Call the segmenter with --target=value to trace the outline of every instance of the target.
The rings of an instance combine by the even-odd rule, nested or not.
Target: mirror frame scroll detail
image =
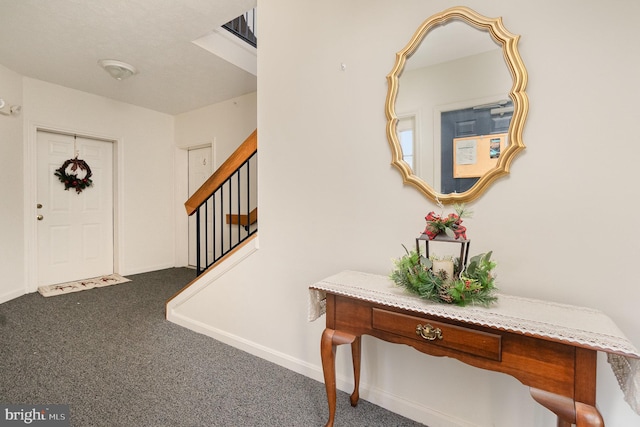
[[[385,106],[387,125],[386,131],[392,154],[392,165],[399,169],[405,183],[415,186],[431,200],[445,204],[470,202],[480,197],[496,179],[509,173],[510,166],[517,153],[526,148],[521,138],[529,106],[525,90],[528,78],[527,72],[519,54],[517,45],[520,37],[509,32],[504,26],[501,18],[487,18],[466,7],[453,7],[430,17],[419,27],[407,45],[400,51],[396,53],[396,62],[391,72],[387,75],[388,89]],[[402,151],[397,133],[398,118],[395,111],[395,107],[399,86],[399,78],[409,57],[416,51],[427,34],[433,29],[454,20],[462,21],[477,29],[488,32],[494,41],[502,46],[503,55],[512,77],[513,83],[509,95],[513,102],[514,110],[508,132],[509,144],[500,157],[497,166],[484,174],[469,190],[462,193],[440,194],[412,171],[409,165],[403,160]]]

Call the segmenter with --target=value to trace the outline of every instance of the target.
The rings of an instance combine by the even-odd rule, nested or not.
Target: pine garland
[[[394,261],[395,267],[389,277],[399,286],[403,287],[425,299],[440,303],[455,304],[459,306],[465,306],[470,304],[488,306],[498,299],[493,294],[495,288],[494,283],[495,279],[491,272],[497,264],[491,260],[492,252],[478,255],[471,258],[467,267],[450,281],[443,270],[433,274],[431,261],[415,251],[408,251],[405,247],[406,255]]]

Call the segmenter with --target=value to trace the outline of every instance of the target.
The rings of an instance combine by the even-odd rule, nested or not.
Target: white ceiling
[[[192,42],[256,6],[256,0],[0,0],[0,64],[22,75],[91,93],[174,115],[233,98],[257,90],[256,77],[200,47]],[[139,70],[139,74],[122,81],[115,80],[96,63],[101,59],[115,59],[129,63]]]

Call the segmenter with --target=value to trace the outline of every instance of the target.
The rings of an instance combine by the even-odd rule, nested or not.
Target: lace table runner
[[[309,287],[309,321],[315,320],[325,313],[326,306],[325,293],[342,295],[391,307],[399,308],[421,313],[516,333],[524,334],[605,352],[615,375],[625,395],[625,399],[636,413],[640,414],[640,353],[618,328],[611,319],[599,310],[501,294],[497,294],[498,299],[497,303],[488,308],[477,306],[460,307],[452,305],[435,303],[424,300],[395,285],[388,277],[352,271],[345,271],[329,277]]]

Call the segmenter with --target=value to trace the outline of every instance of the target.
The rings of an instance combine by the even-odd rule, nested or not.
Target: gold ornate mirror
[[[392,153],[392,164],[399,169],[405,182],[415,186],[431,199],[445,204],[468,202],[478,198],[497,178],[509,173],[510,166],[516,154],[525,148],[521,137],[528,109],[528,99],[526,93],[527,73],[517,48],[519,36],[512,34],[503,26],[501,18],[487,18],[465,7],[454,7],[428,18],[418,29],[405,48],[397,53],[395,65],[387,77],[388,91],[386,102],[387,134]]]

